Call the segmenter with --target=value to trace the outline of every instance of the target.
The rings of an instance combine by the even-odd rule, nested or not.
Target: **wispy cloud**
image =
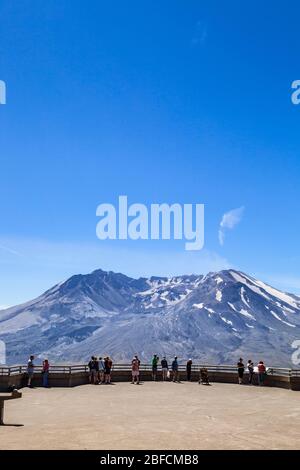
[[[224,245],[225,238],[225,234],[227,230],[231,230],[238,224],[239,224],[243,216],[244,211],[244,207],[240,207],[240,208],[233,209],[225,213],[224,214],[221,220],[219,228],[219,241],[220,245]]]
[[[22,254],[15,250],[7,246],[0,244],[0,250],[4,251],[10,254],[17,256],[22,256]]]
[[[191,44],[194,46],[200,45],[204,44],[207,38],[207,29],[205,25],[202,21],[198,21],[196,25],[195,31],[191,41]]]

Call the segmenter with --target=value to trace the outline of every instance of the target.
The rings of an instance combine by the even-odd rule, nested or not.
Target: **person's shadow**
[[[0,426],[0,430],[2,426],[7,427],[22,427],[25,425],[23,424],[16,424],[6,423],[2,423]]]

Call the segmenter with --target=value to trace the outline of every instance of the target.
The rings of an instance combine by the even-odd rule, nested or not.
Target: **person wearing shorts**
[[[139,384],[139,372],[140,362],[138,358],[138,356],[135,356],[132,361],[132,384]]]
[[[159,357],[155,354],[154,353],[152,360],[152,378],[155,382],[156,381],[157,373],[157,369]]]
[[[27,386],[31,388],[32,388],[32,380],[34,373],[34,368],[35,366],[33,360],[34,362],[34,355],[31,355],[29,358],[27,365],[27,371],[28,379]]]
[[[112,360],[108,357],[106,357],[104,363],[105,368],[104,372],[105,376],[105,384],[110,384],[111,382],[111,376]]]
[[[162,373],[162,377],[163,381],[167,381],[166,380],[168,376],[168,361],[167,363],[166,357],[162,357],[164,358],[161,361]]]
[[[101,356],[100,358],[99,356],[99,370],[98,379],[100,384],[103,384],[104,382],[104,378],[105,366],[104,361]]]

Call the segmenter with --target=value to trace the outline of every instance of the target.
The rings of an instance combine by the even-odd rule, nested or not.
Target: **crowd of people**
[[[258,385],[262,386],[264,384],[266,376],[266,367],[263,361],[259,361],[259,362],[256,367],[256,370],[253,362],[250,358],[247,363],[248,377],[248,383],[252,386],[255,373],[257,373],[258,381]],[[245,366],[242,358],[240,358],[237,364],[238,376],[238,380],[239,384],[243,384],[244,380]]]
[[[161,360],[157,354],[154,354],[151,361],[152,373],[153,382],[157,380],[158,367],[160,362],[162,381],[170,380],[176,382],[180,382],[178,359],[176,355],[173,359],[170,366],[165,356]],[[104,383],[109,384],[111,381],[112,360],[107,356],[103,361],[101,357],[98,359],[93,355],[88,365],[90,372],[90,382],[94,384]],[[262,360],[259,362],[256,369],[252,360],[248,360],[247,366],[248,374],[248,382],[251,386],[254,382],[254,376],[257,370],[258,382],[259,385],[263,385],[266,377],[266,368]],[[140,384],[140,366],[141,362],[137,354],[135,355],[131,362],[132,384]],[[244,382],[245,366],[241,357],[237,363],[238,379],[238,383],[243,385]],[[192,366],[193,362],[191,358],[186,363],[186,380],[191,382],[192,374]],[[208,372],[206,368],[201,368],[200,373],[199,382],[208,383]]]
[[[171,363],[170,369],[167,359],[164,355],[160,362],[162,374],[162,380],[165,381],[171,378],[173,382],[179,382],[179,370],[178,359],[176,355]],[[151,364],[152,368],[152,378],[155,382],[157,379],[157,373],[159,361],[159,358],[157,354],[154,354],[152,358]],[[187,380],[191,380],[191,371],[192,361],[190,358],[187,364]]]
[[[103,357],[92,356],[88,364],[89,374],[89,379],[90,383],[95,385],[102,384],[111,384],[111,376],[113,365],[113,361],[109,356]],[[174,382],[180,382],[178,358],[175,356],[169,365],[167,358],[164,355],[161,360],[157,354],[154,354],[151,361],[152,375],[153,382],[157,380],[158,368],[160,364],[162,380],[165,381],[170,380]],[[251,359],[249,359],[246,367],[241,357],[237,363],[238,383],[241,384],[245,383],[244,377],[246,368],[248,372],[248,380],[245,382],[253,385],[255,373],[257,376],[259,385],[264,385],[267,370],[263,361],[259,361],[256,367]],[[131,360],[131,384],[140,384],[140,370],[141,362],[137,354]],[[49,370],[50,366],[49,361],[46,357],[42,364],[42,381],[43,387],[49,387]],[[27,366],[28,387],[32,387],[32,380],[34,375],[35,367],[34,361],[35,357],[30,355]],[[208,369],[201,367],[199,373],[199,383],[209,384]],[[193,362],[191,358],[186,362],[186,380],[191,382],[192,376],[192,368]]]
[[[101,357],[98,358],[94,356],[92,356],[88,364],[89,371],[89,375],[90,383],[95,384],[111,384],[111,373],[113,362],[109,356],[103,358]]]

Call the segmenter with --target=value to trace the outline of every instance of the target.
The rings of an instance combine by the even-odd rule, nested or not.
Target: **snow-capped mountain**
[[[171,357],[175,354],[184,361],[188,356],[205,363],[234,363],[241,355],[245,360],[251,357],[254,361],[262,359],[273,365],[291,366],[292,342],[300,337],[300,298],[292,294],[286,294],[241,272],[229,270],[203,275],[186,275],[169,278],[157,277],[134,279],[121,274],[99,270],[87,275],[76,275],[52,288],[34,300],[0,312],[0,339],[6,343],[7,363],[22,363],[31,352],[40,357],[47,356],[54,362],[69,362],[86,361],[91,354],[101,355],[110,354],[114,360],[122,362],[130,360],[134,353],[138,353],[141,359],[148,362],[154,352]]]

